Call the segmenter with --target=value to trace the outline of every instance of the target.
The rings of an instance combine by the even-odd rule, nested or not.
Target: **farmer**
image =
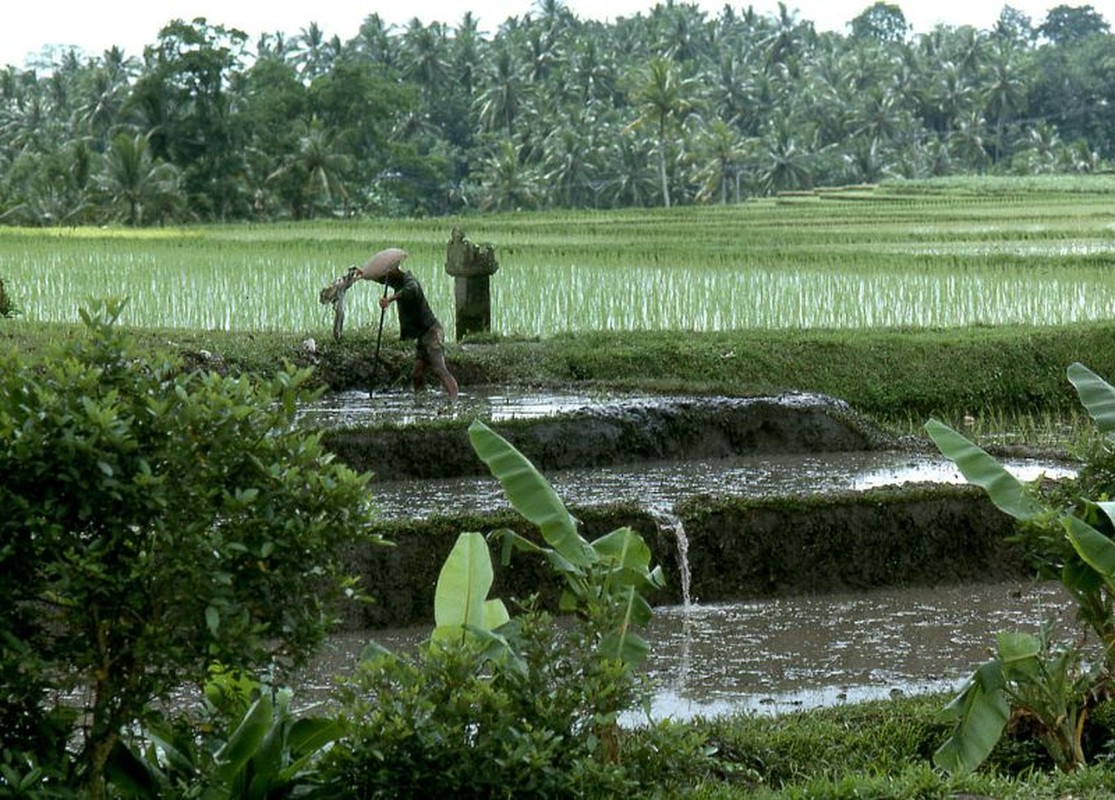
[[[397,248],[389,248],[378,253],[360,269],[361,277],[384,285],[394,291],[390,296],[385,292],[378,302],[383,311],[392,303],[397,304],[401,339],[416,339],[416,362],[410,379],[416,393],[425,388],[425,378],[427,366],[438,377],[450,401],[456,400],[458,393],[457,381],[447,368],[444,355],[444,330],[427,302],[421,285],[411,273],[402,270],[400,266],[409,253]]]

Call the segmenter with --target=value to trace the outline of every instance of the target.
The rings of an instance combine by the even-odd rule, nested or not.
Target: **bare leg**
[[[450,401],[455,401],[458,395],[458,385],[456,379],[449,371],[445,362],[443,345],[444,335],[440,325],[436,325],[427,332],[419,343],[421,348],[419,358],[412,376],[412,381],[416,380],[415,376],[420,376],[424,385],[425,368],[428,364],[441,383]]]
[[[426,386],[425,374],[426,368],[426,361],[421,358],[416,360],[411,376],[411,382],[413,389],[416,394],[425,390]]]
[[[458,385],[456,379],[449,371],[445,363],[444,356],[439,353],[432,360],[432,365],[433,371],[440,381],[447,394],[450,401],[456,400],[458,393]]]

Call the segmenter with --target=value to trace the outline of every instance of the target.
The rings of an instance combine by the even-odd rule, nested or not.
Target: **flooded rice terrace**
[[[658,607],[648,633],[652,648],[646,668],[655,685],[652,715],[679,719],[742,712],[767,713],[952,689],[988,657],[998,630],[1035,630],[1049,617],[1065,621],[1059,629],[1068,637],[1073,604],[1059,584],[1011,583],[884,589],[853,595],[820,595],[742,602]],[[591,505],[630,500],[666,515],[679,500],[696,493],[716,495],[766,495],[853,490],[915,482],[964,482],[954,465],[942,457],[904,452],[851,452],[745,456],[549,472],[545,475],[568,505]],[[440,417],[493,421],[547,417],[597,404],[613,398],[584,392],[468,390],[450,407],[439,393],[417,400],[410,392],[348,392],[328,396],[302,410],[300,419],[313,426],[363,425],[381,422],[409,423]],[[387,518],[469,513],[507,507],[496,479],[486,476],[416,481],[373,481],[376,505]],[[429,629],[355,631],[334,637],[320,661],[303,676],[301,695],[325,692],[333,675],[348,672],[369,639],[393,648],[409,646]],[[1066,467],[1019,460],[1007,466],[1024,481],[1043,473],[1053,477],[1071,473]]]
[[[653,684],[652,717],[682,720],[738,713],[768,714],[956,689],[975,667],[987,660],[999,630],[1036,632],[1043,621],[1056,618],[1060,623],[1056,629],[1068,637],[1074,606],[1060,584],[1015,582],[879,590],[855,595],[828,595],[703,605],[657,607],[646,635],[652,650],[643,668]],[[299,678],[296,696],[302,703],[326,700],[336,676],[350,673],[369,640],[393,650],[406,650],[430,632],[428,628],[348,632],[332,638],[321,658]],[[629,714],[629,723],[639,722],[641,715]]]
[[[941,456],[903,451],[868,450],[833,453],[790,453],[672,461],[544,472],[546,478],[569,506],[634,501],[651,510],[667,510],[683,498],[699,493],[726,496],[753,496],[844,491],[921,482],[963,484],[965,480],[953,463]],[[539,419],[616,401],[618,395],[546,389],[520,391],[497,387],[463,388],[457,403],[449,405],[441,394],[432,393],[418,399],[410,391],[375,393],[348,391],[329,395],[301,409],[302,424],[324,427],[368,425],[388,421],[401,424],[448,418],[497,422],[516,419]],[[491,511],[507,507],[500,485],[492,476],[466,476],[454,478],[394,481],[377,477],[372,485],[376,506],[386,519]],[[1071,473],[1066,467],[1031,459],[1015,459],[1005,463],[1018,478],[1028,481],[1040,475],[1062,477]],[[626,403],[652,403],[661,398],[647,395],[622,395]]]

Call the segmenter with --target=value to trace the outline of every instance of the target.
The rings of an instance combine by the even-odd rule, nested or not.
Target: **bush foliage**
[[[0,509],[0,618],[4,695],[0,709],[0,751],[29,752],[42,762],[62,757],[56,742],[75,739],[78,748],[67,779],[85,785],[94,798],[103,792],[104,767],[124,732],[151,717],[154,701],[189,683],[202,684],[214,660],[243,671],[300,663],[322,640],[340,593],[354,588],[342,573],[340,546],[363,535],[371,516],[366,477],[334,462],[315,437],[292,427],[295,402],[309,375],[282,371],[264,383],[181,369],[174,359],[140,352],[115,323],[122,305],[108,302],[83,315],[89,333],[32,364],[10,352],[0,366]]]

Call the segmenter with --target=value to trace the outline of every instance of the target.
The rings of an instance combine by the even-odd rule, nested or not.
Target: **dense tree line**
[[[715,16],[673,0],[609,23],[578,19],[560,0],[540,0],[529,14],[508,19],[488,36],[468,12],[455,27],[415,20],[400,30],[370,14],[352,39],[327,38],[314,22],[295,35],[266,34],[252,45],[244,33],[204,19],[171,21],[137,59],[115,47],[94,58],[68,50],[26,69],[8,65],[0,74],[0,220],[8,224],[48,225],[120,222],[136,226],[178,221],[303,219],[322,216],[442,214],[470,209],[589,208],[736,202],[749,196],[816,186],[963,173],[1035,173],[1097,170],[1115,158],[1115,36],[1092,6],[1057,6],[1039,24],[1008,4],[991,30],[945,26],[914,36],[899,6],[878,1],[849,22],[847,33],[821,32],[783,5],[772,16],[726,6]]]

